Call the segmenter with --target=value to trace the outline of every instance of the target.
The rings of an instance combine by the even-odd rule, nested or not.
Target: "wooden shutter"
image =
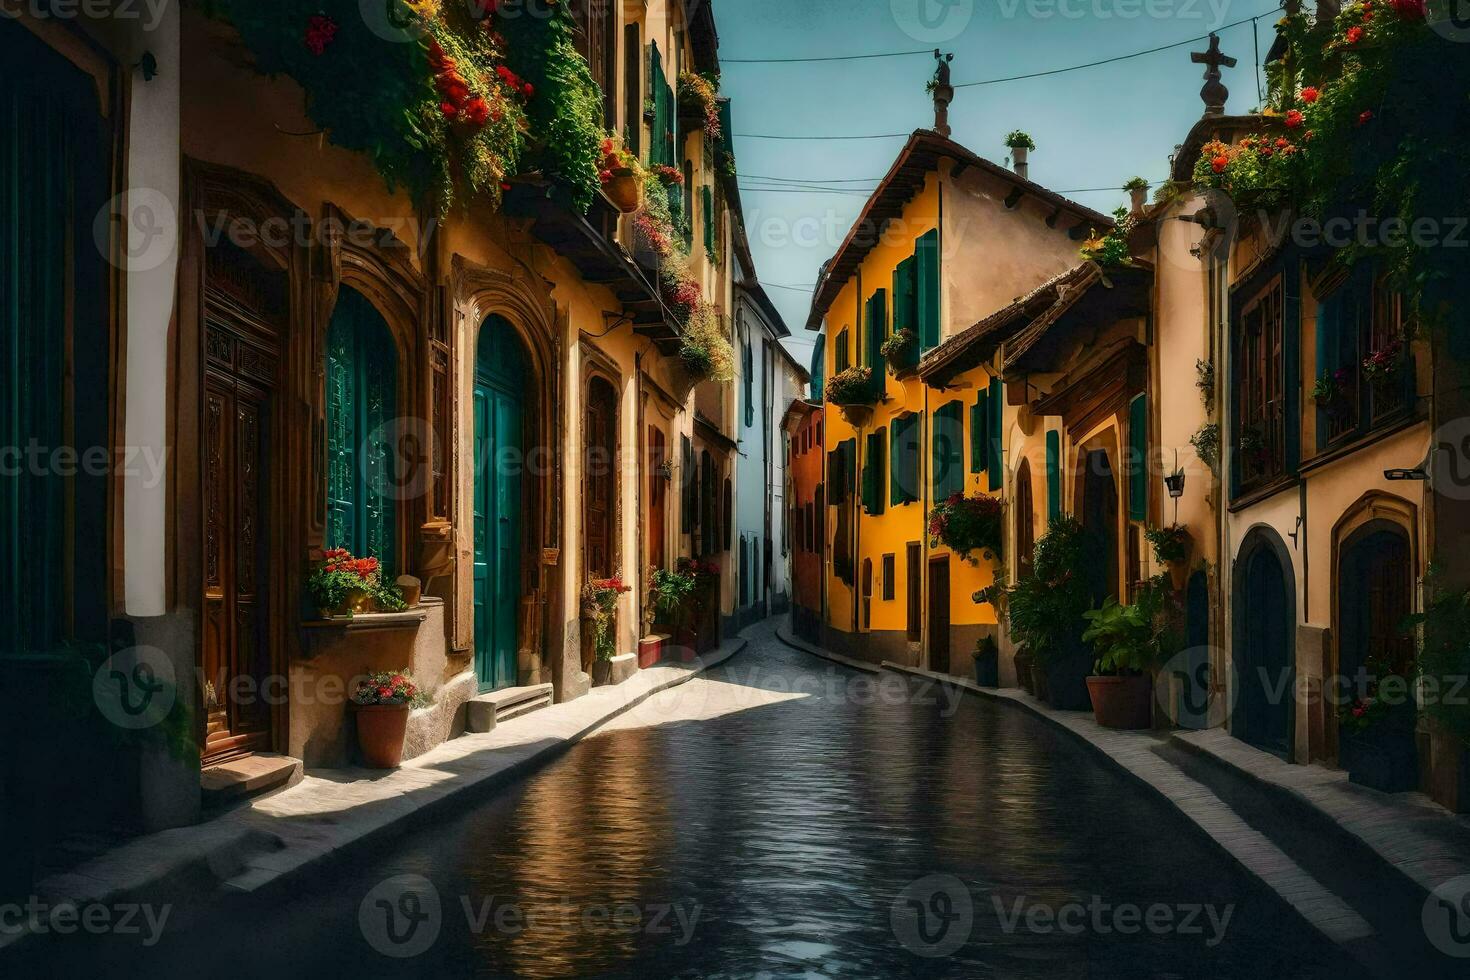
[[[884,492],[885,482],[886,442],[887,430],[881,428],[867,436],[866,456],[863,474],[863,507],[871,515],[878,515],[884,512],[885,496]]]
[[[893,332],[897,334],[900,330],[907,329],[912,331],[916,329],[916,316],[915,312],[916,294],[915,287],[916,257],[910,256],[899,263],[893,275]]]
[[[1003,408],[1005,401],[1003,382],[998,378],[992,378],[989,387],[987,426],[985,437],[987,447],[986,458],[986,469],[988,473],[988,490],[993,492],[1001,489],[1003,482],[1004,465],[1003,438]]]
[[[695,513],[697,477],[695,470],[695,460],[691,439],[687,436],[681,436],[681,477],[682,481],[681,494],[681,533],[692,533]]]
[[[674,122],[674,95],[668,84],[656,41],[649,44],[649,92],[654,104],[654,113],[648,157],[650,165],[673,166],[675,161]]]
[[[938,503],[963,490],[963,435],[962,402],[955,401],[942,406],[933,413],[932,453],[933,459],[933,501]]]
[[[879,288],[870,298],[867,305],[866,346],[864,363],[873,369],[875,374],[875,383],[880,390],[883,383],[880,378],[882,362],[880,349],[887,332],[887,290]]]
[[[916,311],[921,349],[928,350],[940,342],[940,317],[939,312],[940,290],[940,268],[939,235],[937,229],[929,232],[919,238],[914,258],[916,265]]]
[[[989,391],[982,390],[979,394],[976,402],[970,409],[970,473],[979,473],[987,469],[987,435],[989,431],[988,419],[989,401]]]
[[[713,192],[710,185],[702,185],[701,190],[701,196],[704,220],[703,233],[703,240],[706,253],[710,258],[711,262],[717,262],[716,219],[714,208]]]
[[[835,371],[840,372],[851,366],[850,359],[850,348],[849,333],[847,329],[843,329],[837,336],[834,361]]]
[[[639,24],[635,22],[624,26],[623,52],[624,64],[624,109],[625,121],[624,140],[625,148],[636,157],[641,157],[641,150],[643,91],[639,54],[642,50]]]
[[[1146,463],[1148,446],[1147,431],[1147,404],[1145,395],[1140,394],[1131,401],[1129,411],[1129,456],[1127,463],[1129,486],[1129,519],[1133,521],[1145,521],[1147,517],[1148,492],[1147,467]]]
[[[1048,513],[1048,522],[1057,520],[1062,514],[1062,489],[1060,481],[1060,435],[1056,430],[1046,432],[1046,470]]]
[[[901,505],[917,501],[919,496],[919,436],[918,417],[914,412],[894,417],[891,428],[890,472],[891,476],[890,501],[893,505]]]

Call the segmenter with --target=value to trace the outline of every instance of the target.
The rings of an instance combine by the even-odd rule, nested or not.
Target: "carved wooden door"
[[[279,357],[269,338],[250,328],[248,317],[235,318],[212,302],[206,328],[207,363],[204,396],[204,609],[201,692],[206,718],[203,758],[206,764],[271,747],[271,712],[259,694],[271,671],[271,616],[268,581],[271,416]]]

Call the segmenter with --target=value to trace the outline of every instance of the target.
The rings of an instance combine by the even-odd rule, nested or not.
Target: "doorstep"
[[[166,899],[185,901],[220,893],[262,893],[285,886],[305,870],[358,853],[365,847],[410,829],[449,804],[470,805],[482,797],[467,795],[525,776],[621,714],[659,692],[682,685],[740,652],[748,641],[736,637],[693,664],[667,664],[637,672],[628,682],[500,724],[490,733],[466,735],[447,742],[393,770],[340,769],[307,771],[299,783],[279,793],[250,801],[204,823],[140,837],[70,871],[39,882],[35,893],[54,906]],[[25,931],[0,935],[0,947],[25,939]]]
[[[1303,820],[1317,820],[1349,835],[1379,858],[1384,866],[1406,878],[1424,897],[1450,879],[1470,874],[1470,817],[1455,815],[1419,792],[1389,794],[1350,783],[1346,772],[1312,764],[1292,764],[1234,738],[1221,728],[1198,731],[1173,732],[1170,742],[1279,795],[1286,806],[1294,807]]]
[[[205,768],[201,773],[201,791],[203,804],[206,808],[220,806],[242,799],[289,787],[299,782],[304,774],[301,760],[272,753],[256,753]]]

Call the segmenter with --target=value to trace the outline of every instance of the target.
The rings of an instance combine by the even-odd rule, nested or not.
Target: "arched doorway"
[[[594,375],[588,382],[586,399],[583,464],[584,480],[584,570],[587,578],[601,579],[613,576],[615,561],[617,422],[617,394],[612,384],[601,375]]]
[[[1382,518],[1370,520],[1352,532],[1340,545],[1337,601],[1338,673],[1346,686],[1340,688],[1347,699],[1378,697],[1388,706],[1388,716],[1364,734],[1381,752],[1393,744],[1393,786],[1379,785],[1381,789],[1408,789],[1417,785],[1417,760],[1412,736],[1416,710],[1405,678],[1411,677],[1415,655],[1414,642],[1405,622],[1413,611],[1414,574],[1411,541],[1404,526]],[[1351,769],[1345,742],[1354,734],[1347,727],[1338,727],[1339,759]]]
[[[1236,692],[1231,731],[1236,738],[1289,759],[1293,710],[1295,593],[1289,557],[1278,537],[1268,531],[1256,530],[1248,537],[1237,559],[1234,607],[1233,678]]]
[[[478,337],[473,401],[475,474],[473,500],[474,538],[474,639],[476,672],[481,692],[512,686],[517,682],[518,612],[522,596],[521,559],[523,505],[525,389],[528,361],[523,345],[511,324],[496,315],[484,321]]]
[[[350,287],[343,286],[330,322],[327,339],[326,378],[326,422],[328,446],[327,515],[325,543],[328,548],[346,548],[358,557],[377,557],[387,580],[398,575],[398,538],[396,516],[393,432],[397,415],[398,360],[396,343],[384,318],[366,297]]]
[[[1082,523],[1087,535],[1089,552],[1088,572],[1091,597],[1095,605],[1100,605],[1110,596],[1123,599],[1118,590],[1118,492],[1109,454],[1101,449],[1088,452],[1084,459]]]

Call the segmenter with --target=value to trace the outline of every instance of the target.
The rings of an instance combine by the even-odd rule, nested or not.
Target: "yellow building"
[[[915,131],[824,271],[816,291],[807,328],[822,331],[824,398],[831,406],[824,429],[826,476],[818,498],[828,545],[825,555],[824,644],[870,662],[887,660],[966,675],[979,638],[997,633],[995,609],[972,601],[973,593],[992,584],[1001,555],[956,554],[928,534],[930,512],[953,494],[1005,496],[1005,432],[1015,416],[993,358],[968,344],[990,313],[1076,264],[1079,242],[1092,230],[1110,227],[1109,219],[1027,180],[1022,162],[1014,170],[996,165],[948,138],[941,107],[936,129]],[[912,344],[883,356],[883,344],[910,332]],[[940,378],[929,370],[940,362],[951,367]]]

